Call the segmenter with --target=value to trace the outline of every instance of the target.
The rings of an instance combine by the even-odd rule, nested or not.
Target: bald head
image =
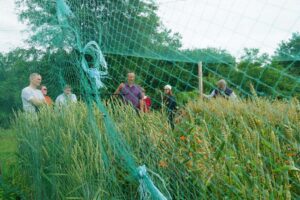
[[[35,88],[39,86],[40,86],[42,79],[40,74],[36,73],[32,73],[32,75],[31,73],[29,78],[30,82],[30,86]]]
[[[135,78],[135,73],[133,72],[129,72],[127,75],[128,84],[134,84]]]

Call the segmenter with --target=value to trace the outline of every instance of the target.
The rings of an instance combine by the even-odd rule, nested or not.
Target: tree
[[[12,110],[19,110],[22,104],[21,101],[21,90],[29,84],[29,74],[36,71],[39,65],[39,58],[42,53],[35,49],[28,49],[30,50],[22,49],[16,49],[4,55],[0,54],[0,93],[2,94],[0,97],[0,127],[5,127],[9,126],[10,118],[12,115]]]
[[[182,53],[197,63],[197,62],[201,61],[207,63],[217,63],[229,65],[235,65],[235,57],[230,54],[227,50],[214,48],[209,47],[211,48],[197,49],[191,49],[183,50]]]
[[[262,67],[267,64],[269,64],[271,60],[270,61],[270,56],[266,53],[262,53],[261,55],[259,49],[255,48],[244,48],[244,53],[240,58],[240,63],[251,64],[257,65]]]
[[[116,54],[129,55],[137,54],[154,57],[157,51],[172,49],[177,49],[181,46],[179,34],[173,34],[161,24],[160,20],[156,13],[158,8],[153,0],[144,1],[142,0],[125,0],[105,1],[93,0],[89,1],[83,0],[60,0],[56,1],[48,0],[17,0],[17,6],[19,10],[19,15],[21,20],[29,25],[32,36],[30,40],[31,44],[47,47],[65,47],[71,44],[72,48],[76,45],[74,30],[82,48],[88,42],[92,40],[98,42],[101,46],[103,51]],[[65,17],[56,18],[63,14],[65,14]],[[73,14],[68,13],[69,8]]]
[[[300,32],[295,32],[297,33],[293,33],[291,38],[287,41],[282,41],[279,45],[275,52],[275,54],[273,58],[273,62],[275,62],[278,64],[282,65],[286,70],[288,72],[292,75],[296,77],[300,77]]]

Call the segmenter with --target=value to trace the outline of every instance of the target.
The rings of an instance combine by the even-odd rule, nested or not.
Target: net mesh
[[[182,48],[181,35],[172,32],[163,25],[157,14],[159,4],[153,0],[117,0],[113,1],[83,0],[17,0],[20,18],[30,26],[31,36],[28,42],[33,47],[24,58],[28,64],[37,61],[28,71],[41,73],[44,83],[48,88],[51,96],[55,97],[61,94],[67,84],[72,85],[73,93],[77,95],[79,102],[63,107],[58,106],[41,108],[38,114],[17,113],[13,125],[18,138],[17,161],[18,170],[16,189],[21,196],[28,199],[240,199],[300,199],[299,138],[300,127],[299,102],[300,92],[299,47],[300,33],[294,33],[289,41],[281,43],[273,57],[260,53],[258,49],[245,49],[245,54],[238,59],[225,50],[214,48],[187,50]],[[125,83],[129,72],[136,72],[136,84],[143,87],[152,100],[151,113],[145,113],[136,108],[125,103],[116,90],[121,82]],[[232,101],[225,98],[202,100],[202,92],[209,93],[216,87],[215,82],[224,78],[239,98]],[[178,108],[170,111],[170,96],[166,97],[162,90],[167,84],[172,86],[172,91],[176,96]],[[163,2],[165,6],[173,2]],[[0,181],[5,189],[5,181]],[[271,6],[271,2],[264,5]]]

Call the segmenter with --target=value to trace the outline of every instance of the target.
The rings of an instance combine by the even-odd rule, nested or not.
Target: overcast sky
[[[262,52],[272,53],[275,49],[280,41],[290,39],[292,32],[300,32],[300,0],[157,0],[159,7],[158,15],[160,16],[162,21],[165,26],[182,35],[182,41],[185,48],[197,48],[214,47],[228,49],[233,55],[240,55],[243,48],[260,48]],[[22,45],[22,39],[26,38],[26,34],[21,32],[26,27],[19,22],[14,9],[14,0],[0,0],[0,51],[7,51],[12,48]]]
[[[18,21],[18,18],[15,12],[15,9],[14,0],[0,0],[0,52],[1,52],[5,51],[6,52],[15,47],[21,46],[22,44],[22,40],[26,39],[26,34],[22,33],[22,30],[26,29],[25,28],[25,26]]]

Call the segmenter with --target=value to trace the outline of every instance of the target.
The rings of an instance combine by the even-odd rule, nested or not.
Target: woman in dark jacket
[[[174,119],[177,105],[176,100],[172,93],[172,87],[170,85],[166,85],[164,88],[164,92],[166,96],[165,99],[165,104],[167,109],[168,121],[173,131],[174,127]]]

